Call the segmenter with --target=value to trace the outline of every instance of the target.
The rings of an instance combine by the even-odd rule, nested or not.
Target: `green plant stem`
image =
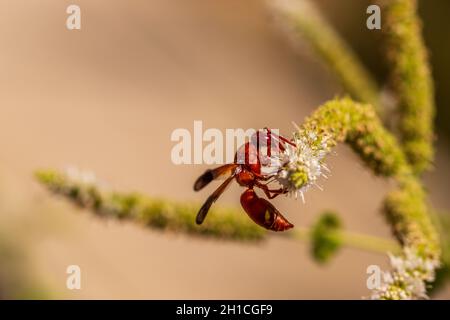
[[[412,271],[408,279],[425,281],[433,278],[433,271],[439,264],[441,252],[439,239],[430,217],[424,188],[412,169],[395,137],[385,129],[372,106],[355,102],[348,98],[330,101],[318,108],[305,122],[294,135],[294,141],[301,143],[311,143],[308,148],[315,151],[307,154],[325,154],[339,143],[345,142],[359,155],[364,162],[375,174],[393,179],[398,187],[389,193],[384,204],[384,212],[393,232],[405,250],[405,259],[414,259],[420,261],[417,268]],[[86,185],[75,183],[66,176],[53,171],[39,171],[37,175],[38,180],[55,192],[70,198],[77,203],[101,215],[132,219],[160,229],[171,229],[183,232],[216,236],[233,239],[250,240],[261,239],[267,234],[243,215],[238,215],[235,211],[222,214],[212,214],[206,225],[199,226],[195,225],[195,217],[198,207],[181,204],[173,204],[167,201],[153,199],[135,194],[105,193],[94,185]],[[386,292],[378,295],[382,298],[395,299],[414,297],[414,292],[410,291],[400,274]],[[309,174],[305,175],[308,164],[295,162],[293,171],[298,170],[300,174],[291,173],[286,177],[303,177],[292,184],[308,184]],[[355,243],[359,238],[347,237],[349,243]],[[302,151],[299,144],[298,151]],[[421,267],[426,266],[426,270]]]
[[[372,104],[377,110],[381,114],[379,91],[376,83],[369,72],[354,52],[346,42],[334,29],[322,15],[312,0],[273,0],[268,2],[281,16],[283,21],[287,22],[292,28],[294,34],[299,36],[307,41],[313,49],[319,55],[336,77],[350,96],[359,101]]]
[[[424,258],[439,259],[440,253],[438,237],[432,224],[426,200],[426,194],[420,181],[415,177],[402,149],[393,135],[385,129],[371,106],[357,103],[349,99],[336,99],[325,104],[317,109],[306,121],[297,135],[314,135],[322,138],[324,150],[328,152],[339,142],[346,142],[361,158],[364,162],[375,174],[394,179],[399,187],[390,193],[385,202],[385,214],[396,236],[404,246],[416,248]]]
[[[398,100],[398,110],[400,114],[399,128],[402,145],[415,173],[419,174],[430,167],[434,156],[433,142],[434,132],[433,124],[435,112],[433,83],[429,65],[427,51],[421,35],[421,22],[417,14],[417,0],[377,0],[383,6],[383,26],[386,42],[386,50],[391,72],[390,76],[392,89]]]
[[[99,216],[130,220],[155,229],[166,230],[197,235],[244,241],[259,241],[266,238],[267,232],[255,224],[239,210],[230,208],[216,207],[212,208],[206,221],[200,226],[195,223],[195,218],[199,208],[199,204],[180,203],[164,199],[145,196],[137,193],[122,193],[103,190],[94,183],[84,183],[65,174],[52,170],[41,170],[36,173],[37,179],[54,193],[65,197],[83,208],[88,209]]]
[[[433,281],[435,272],[441,261],[441,251],[439,239],[431,219],[426,199],[426,193],[421,182],[415,174],[408,161],[403,150],[395,137],[384,128],[373,107],[369,105],[357,103],[348,98],[330,101],[319,107],[294,134],[294,141],[299,148],[291,155],[287,164],[282,167],[282,182],[294,191],[301,192],[313,184],[319,171],[318,165],[329,152],[339,143],[345,142],[356,152],[367,166],[377,175],[393,180],[397,188],[389,192],[384,202],[384,213],[396,237],[403,247],[402,255],[393,259],[392,282],[388,282],[379,290],[375,290],[373,297],[380,299],[395,299],[422,298],[426,295],[425,282]]]
[[[344,246],[353,248],[377,253],[386,254],[386,252],[390,252],[396,254],[401,251],[401,247],[395,242],[390,240],[368,235],[357,233],[350,232],[346,231],[334,231],[334,235],[339,238],[341,242]],[[291,236],[302,241],[310,241],[311,237],[311,230],[307,228],[301,227],[296,227],[290,235]]]
[[[209,217],[213,221],[201,226],[194,225],[195,215],[199,206],[194,204],[193,205],[181,204],[171,201],[152,198],[134,193],[128,194],[105,192],[93,184],[84,184],[78,181],[71,179],[66,175],[53,170],[41,170],[36,173],[37,179],[54,193],[64,196],[79,206],[90,210],[100,216],[131,220],[153,228],[177,231],[207,236],[211,236],[234,240],[245,240],[256,241],[265,239],[270,233],[266,232],[252,222],[238,209],[231,209],[215,208]],[[335,235],[343,239],[343,245],[376,252],[394,251],[398,246],[391,241],[344,231],[340,231]],[[311,231],[305,228],[295,228],[286,234],[289,238],[310,242]],[[218,217],[214,217],[217,213]]]

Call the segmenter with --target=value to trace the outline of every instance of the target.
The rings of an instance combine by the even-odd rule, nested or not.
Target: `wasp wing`
[[[215,169],[210,169],[206,171],[195,181],[194,186],[194,190],[197,191],[201,190],[203,188],[207,185],[212,181],[221,177],[228,176],[233,174],[238,165],[239,164],[226,164]]]
[[[234,173],[229,177],[211,194],[206,201],[202,206],[199,211],[196,217],[196,223],[198,224],[202,224],[211,206],[220,196],[226,189],[227,187],[233,179],[235,175],[235,173]]]

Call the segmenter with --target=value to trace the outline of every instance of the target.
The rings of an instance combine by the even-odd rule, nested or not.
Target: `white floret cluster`
[[[330,149],[328,143],[329,138],[326,135],[319,137],[313,132],[305,132],[299,129],[294,135],[293,141],[296,146],[287,145],[285,150],[278,155],[277,158],[279,168],[277,172],[276,179],[284,189],[288,190],[289,194],[296,197],[300,196],[304,200],[304,194],[310,187],[315,186],[321,189],[317,182],[320,177],[327,177],[329,170],[324,161],[325,156],[329,153]]]
[[[403,254],[399,256],[390,255],[390,262],[392,267],[392,271],[385,273],[380,286],[373,291],[371,298],[377,300],[381,299],[388,300],[406,300],[429,299],[426,293],[427,285],[435,279],[435,269],[439,267],[439,261],[424,258],[419,255],[416,250],[409,248],[405,248]]]

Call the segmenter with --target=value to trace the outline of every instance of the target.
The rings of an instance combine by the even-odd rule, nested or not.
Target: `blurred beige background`
[[[153,231],[128,223],[100,220],[50,195],[33,180],[33,171],[39,168],[64,168],[71,164],[89,170],[118,190],[137,191],[178,200],[204,200],[214,187],[197,194],[192,191],[192,182],[207,166],[174,166],[170,160],[170,133],[177,128],[192,129],[194,120],[202,120],[205,128],[255,128],[269,126],[288,134],[293,130],[291,121],[301,122],[315,107],[340,91],[324,68],[308,54],[294,50],[261,1],[153,0],[106,1],[0,0],[0,41],[0,235],[18,253],[0,257],[0,267],[17,263],[0,274],[15,287],[24,282],[34,297],[89,299],[109,298],[166,299],[207,298],[264,299],[358,299],[369,294],[366,284],[366,268],[373,263],[387,269],[387,256],[345,248],[327,266],[319,266],[311,260],[306,244],[276,237],[261,245],[254,245],[202,239]],[[278,199],[274,201],[281,211],[298,226],[308,226],[323,209],[332,208],[341,213],[346,229],[390,238],[389,230],[377,210],[389,184],[371,175],[347,148],[339,147],[329,161],[333,176],[322,182],[325,191],[312,190],[306,194],[306,204],[290,199]],[[448,183],[450,177],[448,152],[441,141],[435,171],[426,177],[432,203],[438,208],[449,208]],[[68,31],[65,26],[66,6],[77,3],[82,9],[82,31]],[[66,266],[78,264],[82,271],[82,290],[66,290]],[[241,189],[234,184],[218,203],[237,206]],[[436,298],[449,298],[450,291],[447,286]]]

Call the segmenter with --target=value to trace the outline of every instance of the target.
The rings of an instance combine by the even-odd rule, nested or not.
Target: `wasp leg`
[[[267,147],[267,157],[271,157],[273,151],[278,153],[279,151],[284,152],[286,148],[285,149],[285,144],[289,144],[294,147],[296,147],[295,143],[284,137],[280,135],[273,133],[271,129],[266,127],[263,129],[257,130],[250,138],[251,142],[259,151],[261,147]]]
[[[277,140],[279,140],[279,142],[283,142],[289,144],[294,147],[296,147],[296,144],[292,141],[288,139],[281,135],[278,135],[272,132],[270,128],[265,127],[264,129],[269,133],[269,135],[273,137]]]
[[[263,184],[257,181],[255,184],[258,187],[263,190],[263,191],[269,199],[273,199],[279,195],[281,194],[285,194],[288,192],[287,190],[283,188],[275,189],[271,189],[265,184]]]

